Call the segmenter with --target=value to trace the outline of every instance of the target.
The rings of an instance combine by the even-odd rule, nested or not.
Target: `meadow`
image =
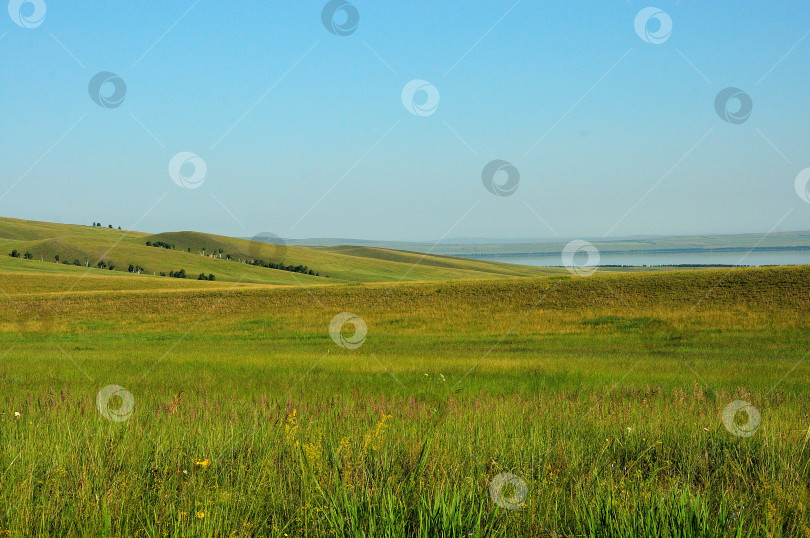
[[[278,283],[189,281],[71,267],[31,260],[3,260],[0,282],[5,300],[0,303],[0,536],[810,536],[810,474],[809,429],[810,267],[621,273],[574,277],[566,273],[498,274],[497,264],[458,268],[458,260],[435,258],[430,281],[391,281],[385,271],[350,282],[282,285]],[[397,263],[402,277],[415,255],[375,250],[380,264]],[[336,332],[329,323],[343,311],[361,317],[366,335],[347,322]],[[724,409],[737,400],[752,405],[724,422]],[[334,272],[352,275],[332,259]]]

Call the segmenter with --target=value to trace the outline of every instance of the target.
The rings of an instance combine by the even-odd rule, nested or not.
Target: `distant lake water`
[[[651,266],[674,265],[746,265],[753,266],[776,265],[810,265],[810,250],[793,250],[777,251],[770,250],[766,251],[754,251],[746,254],[746,251],[696,252],[636,253],[601,253],[599,266]],[[501,256],[476,256],[476,259],[481,259],[499,262],[548,267],[558,267],[563,266],[560,253],[551,255]]]

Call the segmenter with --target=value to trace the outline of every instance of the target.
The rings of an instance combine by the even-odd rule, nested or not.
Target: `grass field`
[[[341,281],[286,282],[204,281],[163,278],[16,259],[0,261],[0,380],[0,536],[810,536],[810,385],[810,267],[596,274],[592,276],[498,274],[498,264],[437,258],[426,269],[436,278],[413,283],[391,277],[364,283],[368,273],[352,278],[350,265],[329,266],[345,272]],[[374,249],[347,251],[328,254],[395,265],[400,277],[422,256]],[[350,322],[330,334],[330,322],[343,311],[359,315],[368,331],[362,341]],[[735,400],[751,406],[724,423],[723,411]],[[319,250],[306,249],[313,267]]]

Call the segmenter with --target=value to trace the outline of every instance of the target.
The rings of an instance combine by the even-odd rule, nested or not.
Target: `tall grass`
[[[3,409],[20,409],[20,418],[5,414],[0,435],[2,477],[0,529],[14,535],[114,535],[437,536],[540,536],[555,535],[622,536],[796,536],[808,532],[808,452],[796,424],[807,420],[808,398],[759,400],[766,411],[755,438],[734,438],[719,422],[722,405],[698,396],[627,389],[601,395],[595,403],[590,394],[573,392],[521,397],[451,397],[444,414],[415,400],[335,397],[314,402],[252,402],[223,395],[185,395],[158,402],[142,397],[132,418],[124,423],[108,422],[97,413],[93,400],[66,392],[43,394],[36,398],[4,397]],[[520,508],[510,511],[495,504],[488,487],[494,477],[507,470],[527,483],[527,494]]]

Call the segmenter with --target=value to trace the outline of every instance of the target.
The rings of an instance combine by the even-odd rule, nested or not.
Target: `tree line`
[[[15,258],[34,259],[33,254],[29,251],[22,253],[18,249],[13,249],[8,256]],[[168,276],[166,272],[160,272],[160,276],[167,276],[175,278],[187,278],[187,274],[184,268],[177,271],[169,271]],[[141,274],[146,273],[146,270],[138,264],[130,263],[128,267],[128,273]],[[102,259],[95,264],[98,269],[115,270],[115,265]],[[201,273],[197,276],[197,280],[215,281],[217,277],[212,273],[207,274]],[[83,263],[78,259],[73,260],[72,265],[76,266],[82,266],[89,267],[89,260],[86,256]],[[67,265],[72,264],[66,259],[63,260],[57,253],[54,257],[55,263],[61,263]]]
[[[266,262],[261,259],[254,259],[251,258],[238,260],[239,262],[261,267],[298,273],[315,276],[321,276],[320,274],[304,265],[287,265],[281,262]],[[224,258],[228,261],[234,261],[233,255],[229,253],[224,253],[224,249],[218,248],[210,251],[204,246],[198,249],[198,254],[210,257],[215,257]],[[175,250],[175,245],[162,241],[146,241],[146,246],[158,247],[170,250]],[[187,247],[187,252],[192,252],[191,248]],[[212,254],[207,254],[207,252],[212,252]]]
[[[246,259],[239,262],[261,267],[315,276],[322,276],[305,265],[287,265],[282,262],[267,262],[261,259]],[[171,250],[175,250],[175,245],[162,241],[146,241],[146,245]],[[161,272],[159,276],[167,276],[177,278],[187,278],[186,270],[182,269],[178,271]],[[9,255],[16,258],[33,259],[33,254],[29,251],[22,253],[14,248]],[[127,272],[139,274],[146,272],[142,266],[130,262]],[[100,269],[114,270],[116,266],[103,260],[99,260],[96,265]],[[204,280],[215,281],[215,274],[199,273],[198,280]],[[67,266],[71,263],[67,260],[62,260],[58,254],[54,256],[56,264],[61,262]],[[217,255],[221,258],[224,252],[222,247],[213,251],[213,256]],[[233,261],[233,256],[225,253],[225,260]],[[78,259],[74,259],[73,265],[78,266],[83,265]],[[85,256],[84,263],[85,268],[89,266],[89,260]],[[200,255],[205,255],[206,247],[201,247]],[[101,225],[98,223],[93,223],[94,226]],[[186,251],[191,252],[190,246]]]
[[[287,271],[316,276],[320,276],[321,275],[304,265],[299,265],[295,266],[291,265],[286,265],[280,262],[266,262],[263,260],[259,259],[257,260],[252,260],[245,262],[252,265],[257,266],[274,269]]]
[[[150,246],[162,248],[169,250],[174,250],[175,246],[172,244],[167,243],[162,241],[157,241],[153,242],[149,241],[146,241],[146,246]]]
[[[61,263],[65,265],[69,265],[89,267],[89,260],[86,256],[83,262],[78,259],[74,259],[71,263],[68,259],[62,259],[60,255],[56,254],[54,258],[55,263]],[[8,256],[15,258],[34,259],[33,254],[29,251],[22,253],[14,248]],[[114,265],[108,265],[100,260],[98,267],[101,268],[108,268],[113,271]]]

